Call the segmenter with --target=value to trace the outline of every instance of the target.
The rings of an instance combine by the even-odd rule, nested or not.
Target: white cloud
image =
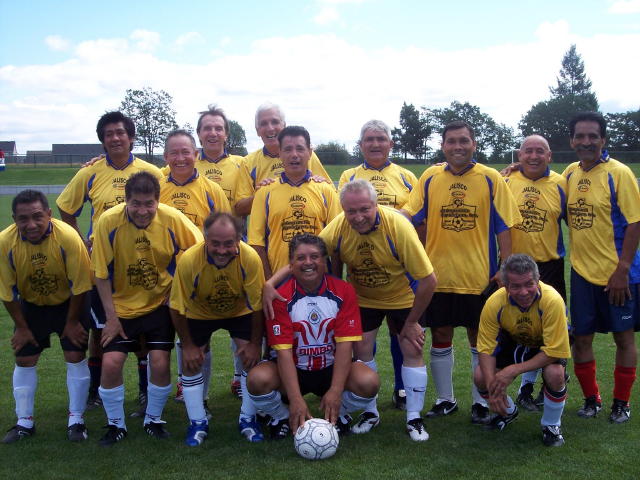
[[[640,13],[640,0],[621,0],[612,2],[608,10],[609,13],[618,14],[629,14]]]
[[[66,39],[59,35],[48,35],[44,41],[48,48],[54,51],[63,51],[67,50],[70,46],[70,42]]]
[[[181,48],[191,44],[200,44],[204,43],[204,38],[199,32],[195,32],[191,31],[181,35],[177,38],[175,42],[175,46],[180,49]]]
[[[326,6],[321,9],[319,13],[314,16],[314,22],[320,25],[326,25],[335,21],[339,20],[340,16],[336,8],[330,6]]]
[[[139,29],[134,31],[130,36],[130,39],[134,41],[135,45],[138,50],[151,52],[155,50],[160,43],[160,34],[156,32]]]
[[[231,44],[232,40],[231,37],[227,36],[224,37],[219,40],[219,45],[223,47],[228,45]]]
[[[0,130],[6,139],[15,139],[21,152],[27,149],[48,149],[53,142],[95,142],[95,123],[104,110],[117,108],[128,88],[164,89],[173,96],[179,124],[195,123],[198,112],[215,102],[246,129],[249,151],[261,146],[253,126],[255,108],[267,100],[282,104],[288,123],[304,125],[311,131],[313,144],[335,140],[351,148],[363,123],[372,118],[378,118],[393,126],[398,125],[398,116],[403,100],[417,106],[442,107],[454,100],[472,102],[500,122],[516,127],[521,116],[535,103],[549,97],[548,86],[554,84],[564,53],[572,42],[576,44],[601,105],[612,106],[620,110],[636,109],[640,103],[640,91],[636,84],[640,74],[640,63],[629,61],[629,45],[640,45],[640,34],[606,34],[583,37],[571,33],[565,21],[540,24],[533,42],[444,51],[414,47],[367,50],[332,34],[270,37],[254,41],[243,54],[229,55],[221,51],[202,64],[169,62],[138,46],[139,37],[95,39],[78,44],[68,60],[56,64],[0,67],[0,90],[3,96]],[[181,72],[177,75],[167,75],[163,72]]]

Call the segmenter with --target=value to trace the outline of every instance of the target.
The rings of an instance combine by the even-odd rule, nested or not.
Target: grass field
[[[105,420],[103,409],[85,414],[91,438],[84,445],[70,444],[66,439],[66,377],[62,354],[56,340],[52,339],[53,348],[45,351],[38,367],[39,377],[35,416],[38,432],[32,439],[12,445],[0,445],[0,478],[16,478],[19,474],[47,478],[198,478],[207,474],[215,478],[350,478],[453,479],[463,478],[486,479],[594,478],[638,479],[640,468],[632,453],[640,443],[640,430],[636,411],[627,425],[610,425],[606,419],[611,398],[614,344],[610,336],[598,335],[594,344],[599,362],[599,377],[605,408],[598,418],[586,422],[574,414],[582,402],[579,384],[572,378],[563,424],[567,445],[558,449],[545,448],[540,441],[539,414],[522,412],[517,421],[501,433],[485,432],[470,424],[470,356],[464,332],[459,329],[455,338],[456,355],[455,384],[461,410],[450,418],[426,421],[431,440],[423,444],[412,443],[404,432],[404,413],[391,408],[392,378],[386,330],[380,330],[378,356],[382,385],[378,402],[382,417],[381,424],[368,435],[344,437],[335,458],[316,463],[303,460],[294,451],[291,439],[278,443],[248,444],[237,433],[238,402],[229,391],[232,368],[227,333],[215,333],[212,348],[214,355],[212,383],[209,403],[213,413],[210,436],[203,447],[190,449],[182,444],[187,421],[183,406],[169,400],[163,416],[173,437],[167,441],[157,441],[145,436],[139,419],[128,419],[129,438],[109,450],[97,446]],[[5,310],[0,307],[0,428],[8,428],[15,422],[11,382],[13,359],[9,343],[13,325]],[[126,369],[126,411],[134,411],[137,392],[137,377],[133,355]],[[10,196],[0,196],[0,230],[10,223]],[[65,184],[75,169],[69,169],[67,177],[53,181],[50,172],[31,171],[36,177],[51,179],[40,183]],[[434,386],[428,385],[426,408],[434,401]],[[336,181],[342,168],[329,166],[329,173]],[[313,410],[317,412],[318,401],[309,396]],[[86,227],[88,207],[79,222]],[[631,400],[638,406],[638,387]],[[30,176],[22,184],[37,184]],[[418,175],[425,167],[416,166],[412,168]],[[4,172],[0,174],[0,185],[5,179]],[[53,206],[55,197],[49,196]]]

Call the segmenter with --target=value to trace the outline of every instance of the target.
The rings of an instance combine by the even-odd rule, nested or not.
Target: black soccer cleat
[[[479,403],[473,403],[471,410],[471,423],[475,425],[486,425],[491,421],[491,416],[488,407],[485,406]]]
[[[392,403],[394,407],[399,410],[406,410],[406,394],[405,390],[401,389],[402,390],[394,390],[392,397]]]
[[[595,395],[585,398],[584,404],[582,408],[578,410],[577,415],[582,418],[595,418],[600,411],[602,407],[601,401],[598,401]]]
[[[16,424],[8,430],[2,441],[2,443],[8,444],[13,443],[32,436],[35,434],[35,426],[29,428]]]
[[[275,422],[269,425],[270,435],[271,440],[280,440],[285,439],[289,434],[290,430],[289,421],[289,417]]]
[[[490,422],[484,426],[484,430],[497,430],[501,431],[505,429],[507,425],[513,422],[517,417],[519,412],[517,406],[514,405],[514,411],[510,414],[504,416],[499,414],[492,415]]]
[[[630,418],[630,407],[629,403],[618,399],[614,399],[611,409],[611,413],[608,420],[612,423],[616,423],[618,424],[627,422]]]
[[[542,427],[542,441],[545,446],[557,447],[561,446],[565,443],[564,440],[561,429],[559,425],[550,425]]]
[[[454,413],[458,410],[458,405],[456,399],[452,402],[448,401],[443,401],[439,403],[434,404],[431,409],[425,415],[425,417],[431,419],[450,415]]]
[[[103,437],[99,441],[99,445],[104,447],[111,446],[123,440],[127,435],[127,430],[123,428],[120,428],[114,425],[108,425],[104,428],[107,428],[107,431]]]
[[[351,427],[352,417],[347,414],[343,416],[339,416],[336,422],[335,427],[338,432],[339,436],[345,436],[351,434]]]
[[[144,431],[150,436],[159,439],[168,439],[170,435],[164,426],[166,422],[162,421],[158,421],[156,422],[152,421],[144,424]]]
[[[85,424],[80,423],[76,423],[68,427],[67,432],[67,436],[70,442],[80,442],[84,441],[88,439],[88,431]]]

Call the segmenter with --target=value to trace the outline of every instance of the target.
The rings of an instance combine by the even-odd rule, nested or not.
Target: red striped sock
[[[599,388],[596,379],[596,361],[595,360],[580,363],[574,362],[574,370],[575,374],[578,379],[582,389],[584,397],[587,398],[592,396],[596,396],[596,399],[599,403],[601,400],[599,392]]]
[[[613,394],[615,399],[621,400],[627,402],[629,401],[631,394],[632,387],[636,377],[636,367],[625,367],[616,365],[614,372],[614,387]]]

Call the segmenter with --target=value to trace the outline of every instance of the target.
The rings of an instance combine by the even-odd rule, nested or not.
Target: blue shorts
[[[605,287],[592,284],[582,277],[572,268],[571,273],[571,288],[570,309],[573,335],[590,335],[596,333],[621,332],[640,327],[640,321],[635,321],[638,314],[637,300],[639,288],[639,284],[629,284],[632,298],[626,301],[623,306],[616,306],[609,303],[608,293],[604,291]]]

